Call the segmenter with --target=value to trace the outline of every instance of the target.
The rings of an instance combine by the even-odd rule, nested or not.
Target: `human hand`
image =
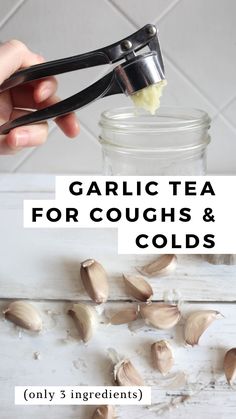
[[[34,110],[43,108],[52,105],[60,100],[55,94],[57,87],[57,80],[53,77],[46,78],[15,87],[0,94],[0,125],[8,121],[21,116],[29,112],[29,109]],[[43,57],[32,52],[21,42],[16,40],[13,40],[0,45],[0,85],[9,77],[19,69],[44,62]],[[25,147],[29,147],[41,145],[46,141],[48,132],[48,124],[44,122],[37,124],[19,127],[12,130],[6,135],[0,135],[0,154],[11,154]],[[75,114],[73,113],[56,118],[55,122],[67,136],[72,138],[79,134],[79,124]]]

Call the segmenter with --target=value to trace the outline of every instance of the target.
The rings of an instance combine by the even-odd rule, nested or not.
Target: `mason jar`
[[[100,122],[101,132],[99,139],[103,149],[104,174],[109,175],[202,175],[206,174],[206,149],[210,139],[208,131],[210,126],[210,119],[207,113],[201,110],[188,108],[161,107],[154,116],[139,108],[131,107],[108,110],[102,113]]]
[[[179,175],[206,175],[206,149],[210,141],[209,130],[211,121],[207,113],[199,109],[166,107],[161,107],[156,114],[152,115],[141,109],[133,107],[111,109],[102,113],[100,121],[101,133],[99,139],[102,145],[103,155],[104,174],[109,175]],[[213,255],[202,255],[210,263],[236,265],[236,255]]]

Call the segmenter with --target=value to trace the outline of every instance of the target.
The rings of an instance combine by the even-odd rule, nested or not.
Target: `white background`
[[[151,405],[151,387],[141,386],[143,387],[127,386],[123,386],[120,388],[116,386],[62,386],[29,386],[15,386],[15,404],[18,405],[102,405],[107,404],[112,405],[116,405],[119,398],[119,405]],[[121,397],[109,397],[115,394],[119,393]],[[126,392],[127,397],[122,397],[122,392]],[[99,393],[96,398],[94,394]],[[105,397],[107,391],[107,400]],[[87,394],[92,392],[91,396]],[[76,392],[79,395],[76,397]],[[136,399],[134,396],[136,392]]]
[[[164,55],[168,83],[162,103],[166,105],[188,106],[201,108],[207,111],[213,119],[211,132],[212,142],[209,148],[208,163],[209,173],[236,173],[236,91],[235,87],[236,83],[235,71],[236,65],[236,27],[235,23],[236,9],[236,0],[230,0],[71,0],[67,2],[63,0],[0,0],[0,41],[12,38],[18,38],[45,56],[47,60],[63,57],[97,48],[118,40],[131,33],[147,22],[157,23],[160,30],[160,39]],[[97,121],[102,110],[121,105],[129,105],[129,101],[123,94],[118,97],[104,99],[78,112],[81,123],[81,134],[75,141],[68,140],[55,128],[51,133],[48,143],[37,149],[25,150],[13,157],[0,157],[0,171],[7,172],[93,173],[101,170],[101,151],[96,139],[99,132]],[[104,67],[62,76],[60,92],[63,97],[76,92],[90,83],[104,72]]]

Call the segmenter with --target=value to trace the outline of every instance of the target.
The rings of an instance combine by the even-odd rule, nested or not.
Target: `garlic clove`
[[[76,304],[73,304],[72,308],[68,309],[68,314],[72,317],[74,321],[78,331],[81,338],[84,342],[88,342],[92,337],[94,332],[95,327],[97,318],[96,319],[96,314],[95,310],[91,307],[87,305],[80,303]]]
[[[132,361],[125,359],[127,360],[123,360],[114,366],[114,378],[117,385],[122,386],[143,386],[144,382],[142,378],[131,362]]]
[[[190,315],[189,315],[185,323],[184,330],[185,342],[188,344],[192,346],[197,345],[201,336],[204,332],[210,325],[212,322],[218,318],[220,314],[218,311],[212,310],[202,310],[191,313]]]
[[[235,265],[236,263],[236,254],[208,254],[210,255],[205,254],[203,257],[208,263],[216,265]]]
[[[165,340],[161,340],[156,342],[152,344],[151,349],[151,355],[154,368],[158,369],[161,373],[162,375],[166,375],[171,369],[173,367],[174,361],[172,349],[169,343]]]
[[[138,309],[134,307],[130,308],[129,308],[119,311],[112,316],[110,320],[110,323],[113,325],[119,325],[129,323],[136,320],[138,317]]]
[[[109,405],[103,405],[105,406],[101,406],[97,407],[93,414],[92,419],[115,419],[115,411],[113,406]]]
[[[83,262],[82,262],[80,271],[81,279],[85,289],[92,300],[99,304],[107,301],[109,289],[108,280],[106,272],[101,264],[93,259],[89,259]]]
[[[232,386],[236,378],[236,348],[233,348],[226,352],[224,359],[224,369],[225,375],[229,384]]]
[[[160,303],[150,303],[152,304],[140,305],[140,312],[141,316],[145,321],[145,323],[159,329],[169,329],[173,327],[177,324],[181,317],[181,313],[177,305],[172,304]]]
[[[141,267],[136,268],[139,272],[145,276],[150,277],[167,274],[175,269],[177,265],[177,259],[176,255],[170,254],[172,255],[166,254],[168,255],[163,255],[154,261],[145,265]]]
[[[16,325],[29,330],[33,331],[38,332],[42,330],[42,320],[40,315],[36,308],[29,303],[25,301],[15,301],[10,303],[8,307],[3,311],[5,318],[16,324]]]
[[[126,289],[128,293],[129,294],[138,300],[144,302],[148,301],[153,296],[153,292],[152,288],[148,282],[141,276],[135,275],[127,275],[123,274],[123,277],[125,284]]]

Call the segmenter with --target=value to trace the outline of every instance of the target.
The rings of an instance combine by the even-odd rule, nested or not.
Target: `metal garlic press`
[[[0,93],[6,90],[25,83],[46,77],[100,65],[116,63],[121,60],[125,60],[116,66],[106,75],[85,89],[70,97],[46,108],[34,111],[26,115],[6,123],[0,126],[0,134],[6,134],[12,129],[21,126],[44,121],[48,119],[55,118],[72,112],[98,99],[115,94],[123,93],[130,95],[150,85],[157,83],[165,78],[164,66],[160,47],[157,35],[157,29],[153,24],[148,24],[136,32],[118,42],[100,49],[67,58],[55,60],[26,68],[15,73],[0,86]],[[142,54],[136,55],[138,51],[146,46],[149,47],[150,51]]]

